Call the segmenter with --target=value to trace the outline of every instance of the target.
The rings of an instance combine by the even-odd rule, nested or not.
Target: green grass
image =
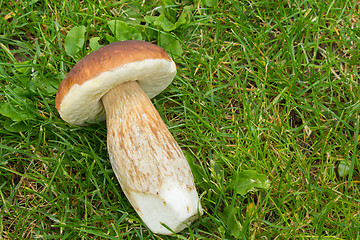
[[[106,127],[104,123],[83,127],[72,126],[61,120],[54,106],[54,97],[58,85],[77,60],[91,51],[89,40],[98,36],[102,45],[109,43],[114,35],[107,23],[112,20],[120,20],[137,29],[143,39],[159,44],[171,52],[178,67],[178,73],[173,83],[152,101],[190,162],[205,214],[189,228],[175,236],[180,239],[360,239],[360,136],[359,132],[360,120],[360,6],[357,1],[343,0],[274,1],[200,0],[174,2],[170,0],[156,1],[18,1],[0,1],[0,123],[0,209],[0,239],[171,239],[176,237],[159,236],[151,233],[136,214],[121,191],[108,160],[106,144]],[[244,196],[237,194],[231,184],[233,177],[244,170],[253,170],[266,176],[270,182],[270,189],[250,192]],[[85,26],[85,44],[72,56],[65,51],[65,37],[74,26]],[[169,22],[176,23],[182,12],[187,20],[169,31],[166,26],[145,20],[146,16],[164,15]],[[345,176],[339,175],[338,167],[341,162],[349,165]]]

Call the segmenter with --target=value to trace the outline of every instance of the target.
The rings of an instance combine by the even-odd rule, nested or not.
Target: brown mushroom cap
[[[150,99],[162,91],[171,83],[176,73],[176,68],[175,64],[166,52],[159,46],[143,41],[130,40],[111,43],[93,52],[81,60],[74,66],[61,83],[57,92],[55,101],[57,109],[62,119],[72,124],[79,125],[83,125],[87,122],[101,121],[105,120],[105,112],[101,101],[101,97],[114,87],[128,81],[137,81],[139,85]]]

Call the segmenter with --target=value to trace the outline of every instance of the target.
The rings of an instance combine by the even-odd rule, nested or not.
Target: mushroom
[[[112,167],[124,193],[136,212],[152,232],[160,234],[169,234],[180,231],[196,219],[203,212],[201,207],[190,167],[179,146],[149,99],[154,97],[166,88],[172,81],[176,73],[175,63],[161,47],[144,41],[131,40],[112,43],[93,52],[78,62],[67,75],[58,88],[55,101],[57,109],[62,119],[71,124],[80,125],[106,120],[107,128],[107,144],[109,157]]]

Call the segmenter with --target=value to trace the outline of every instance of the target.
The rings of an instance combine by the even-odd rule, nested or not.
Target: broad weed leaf
[[[231,206],[226,206],[223,211],[220,215],[220,217],[227,227],[227,228],[229,232],[235,239],[239,239],[241,235],[241,230],[242,232],[243,227],[240,222],[236,217],[236,215],[239,211],[239,209]]]
[[[160,15],[156,20],[153,25],[160,26],[164,31],[169,32],[175,29],[176,29],[175,23],[174,25],[168,18],[167,19],[164,15]]]
[[[91,49],[91,51],[95,51],[102,47],[103,46],[99,44],[100,37],[92,37],[89,41],[89,45]]]
[[[257,173],[256,171],[252,170],[245,170],[247,171],[240,172],[234,175],[230,185],[237,194],[244,195],[251,191],[255,191],[257,189],[269,189],[270,185],[269,181],[265,175]]]
[[[34,79],[34,82],[38,90],[39,89],[44,94],[47,96],[53,96],[56,94],[58,86],[58,80],[51,75],[48,76],[40,77],[36,79]]]
[[[13,120],[14,121],[24,121],[28,120],[35,119],[35,118],[34,114],[30,112],[30,108],[33,103],[28,99],[23,97],[23,101],[18,103],[18,102],[11,101],[3,103],[0,108],[0,114],[9,118]]]
[[[180,43],[177,39],[172,36],[168,34],[161,34],[160,37],[160,46],[166,51],[174,55],[178,56],[182,55],[183,51]]]
[[[188,15],[185,11],[183,12],[182,12],[177,21],[175,24],[176,29],[177,28],[182,25],[186,23],[187,21]]]
[[[133,27],[122,21],[118,20],[110,20],[112,21],[108,21],[108,25],[111,31],[115,37],[114,41],[134,40],[142,40],[142,36],[140,32],[134,27]]]
[[[84,41],[85,31],[86,31],[85,26],[75,26],[70,30],[65,38],[65,49],[66,53],[72,57],[76,60],[78,60],[76,57],[76,53],[83,47],[85,40]]]
[[[351,162],[347,160],[341,160],[341,162],[339,164],[338,169],[338,173],[340,177],[344,177],[348,176],[349,172],[350,172]]]
[[[13,132],[23,132],[29,129],[30,127],[25,122],[21,121],[12,121],[10,118],[6,120],[4,124],[4,128],[8,131]]]
[[[208,7],[213,7],[217,5],[218,0],[205,0],[205,5]]]
[[[152,24],[158,19],[158,16],[145,16],[144,18],[147,23]]]

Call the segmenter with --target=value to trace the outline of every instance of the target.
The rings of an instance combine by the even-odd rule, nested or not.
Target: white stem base
[[[174,139],[149,99],[136,82],[126,82],[108,92],[102,99],[106,111],[108,134],[107,142],[110,160],[114,171],[123,191],[138,214],[153,233],[165,234],[173,233],[161,225],[164,224],[175,232],[179,232],[196,219],[202,211],[190,167],[180,148]]]

